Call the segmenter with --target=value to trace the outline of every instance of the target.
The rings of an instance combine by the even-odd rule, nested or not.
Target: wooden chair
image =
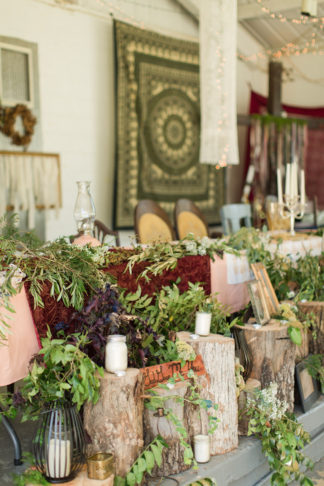
[[[137,205],[134,213],[136,238],[138,242],[144,244],[158,242],[166,242],[175,240],[175,234],[167,214],[154,200],[140,200]]]
[[[201,238],[205,236],[209,236],[208,225],[203,214],[200,210],[191,200],[187,199],[179,199],[176,203],[174,211],[174,216],[176,228],[177,235],[179,239],[184,239],[190,232],[196,237]]]
[[[318,229],[318,219],[317,196],[314,196],[313,199],[307,201],[305,210],[303,218],[300,220],[295,220],[295,224],[294,226],[296,231],[313,230]]]
[[[227,204],[222,207],[220,211],[221,218],[223,230],[224,234],[229,234],[237,232],[242,226],[251,227],[252,225],[251,210],[251,206],[248,204]]]
[[[93,236],[103,244],[105,243],[105,240],[107,236],[113,236],[115,239],[116,246],[120,246],[120,240],[119,233],[120,232],[109,229],[105,224],[98,220],[94,220],[94,225]]]

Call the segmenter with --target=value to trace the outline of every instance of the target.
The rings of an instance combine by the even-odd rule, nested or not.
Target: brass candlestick
[[[294,222],[296,217],[301,218],[303,217],[305,208],[305,204],[301,202],[301,196],[295,195],[297,196],[291,196],[288,194],[284,194],[283,198],[283,202],[280,206],[280,214],[282,218],[290,218],[290,234],[295,236],[294,226]]]

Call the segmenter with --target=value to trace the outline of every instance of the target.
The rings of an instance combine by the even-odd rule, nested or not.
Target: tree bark
[[[298,306],[303,313],[308,314],[313,313],[315,317],[315,332],[309,332],[309,351],[314,354],[320,354],[324,355],[324,302],[317,302],[299,302]]]
[[[201,355],[208,375],[198,377],[198,382],[202,386],[201,397],[210,400],[214,403],[218,404],[217,416],[220,421],[216,430],[210,437],[210,447],[211,455],[222,454],[226,453],[234,449],[238,446],[238,413],[236,393],[235,374],[235,351],[234,340],[217,334],[211,334],[206,337],[200,337],[196,340],[192,340],[189,333],[185,332],[180,332],[176,334],[180,340],[188,342],[192,346],[196,353]],[[191,422],[192,429],[196,433],[197,427],[202,427],[198,433],[206,434],[208,426],[207,414],[201,414],[201,424]]]
[[[180,436],[172,422],[164,416],[145,408],[144,411],[144,431],[145,445],[149,444],[159,433],[163,437],[170,447],[164,449],[162,455],[162,464],[160,468],[155,467],[153,471],[153,475],[160,476],[166,476],[172,474],[176,474],[191,467],[184,464],[183,459],[184,448],[180,445]],[[188,381],[175,383],[174,388],[167,390],[157,387],[153,389],[161,396],[179,396],[183,398],[187,395]],[[188,406],[175,402],[177,401],[171,398],[165,402],[165,408],[169,408],[184,425],[188,431],[187,421],[185,419]],[[188,434],[188,441],[191,442],[191,439]]]
[[[270,323],[259,328],[254,328],[252,324],[247,324],[242,328],[244,332],[247,344],[249,346],[253,359],[253,365],[250,377],[260,381],[262,389],[266,387],[272,382],[278,383],[278,396],[280,400],[287,402],[289,411],[293,411],[294,403],[294,380],[295,358],[296,345],[293,344],[288,335],[287,330],[287,325],[280,324],[279,321],[272,319]]]
[[[105,372],[104,376],[101,380],[99,401],[95,404],[86,404],[84,410],[84,427],[91,439],[91,444],[88,445],[88,455],[103,451],[113,453],[115,457],[116,471],[116,475],[124,476],[129,470],[135,460],[141,452],[143,445],[143,416],[144,402],[142,397],[144,392],[143,375],[138,369],[128,368],[126,372],[125,376],[118,377],[114,374]]]

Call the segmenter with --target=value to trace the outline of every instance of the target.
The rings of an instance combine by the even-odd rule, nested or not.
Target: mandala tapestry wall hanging
[[[114,216],[114,225],[118,228],[131,228],[134,223],[134,208],[140,199],[154,199],[172,216],[174,204],[178,198],[188,198],[195,202],[203,212],[208,222],[212,224],[219,223],[219,209],[224,201],[224,170],[217,171],[214,167],[199,164],[200,109],[199,104],[199,47],[197,43],[180,40],[137,28],[115,20],[115,34],[117,77],[116,81],[117,93],[117,150]]]

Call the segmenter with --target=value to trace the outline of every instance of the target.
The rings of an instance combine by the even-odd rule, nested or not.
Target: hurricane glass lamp
[[[91,195],[90,188],[90,181],[78,181],[77,184],[78,192],[75,204],[74,211],[74,218],[76,222],[79,235],[92,235],[95,217],[96,213],[94,203]]]
[[[36,469],[44,476],[47,481],[54,484],[67,482],[72,480],[80,470],[85,461],[85,446],[84,433],[80,416],[76,410],[75,406],[68,404],[57,404],[52,408],[41,413],[41,417],[32,446]]]

